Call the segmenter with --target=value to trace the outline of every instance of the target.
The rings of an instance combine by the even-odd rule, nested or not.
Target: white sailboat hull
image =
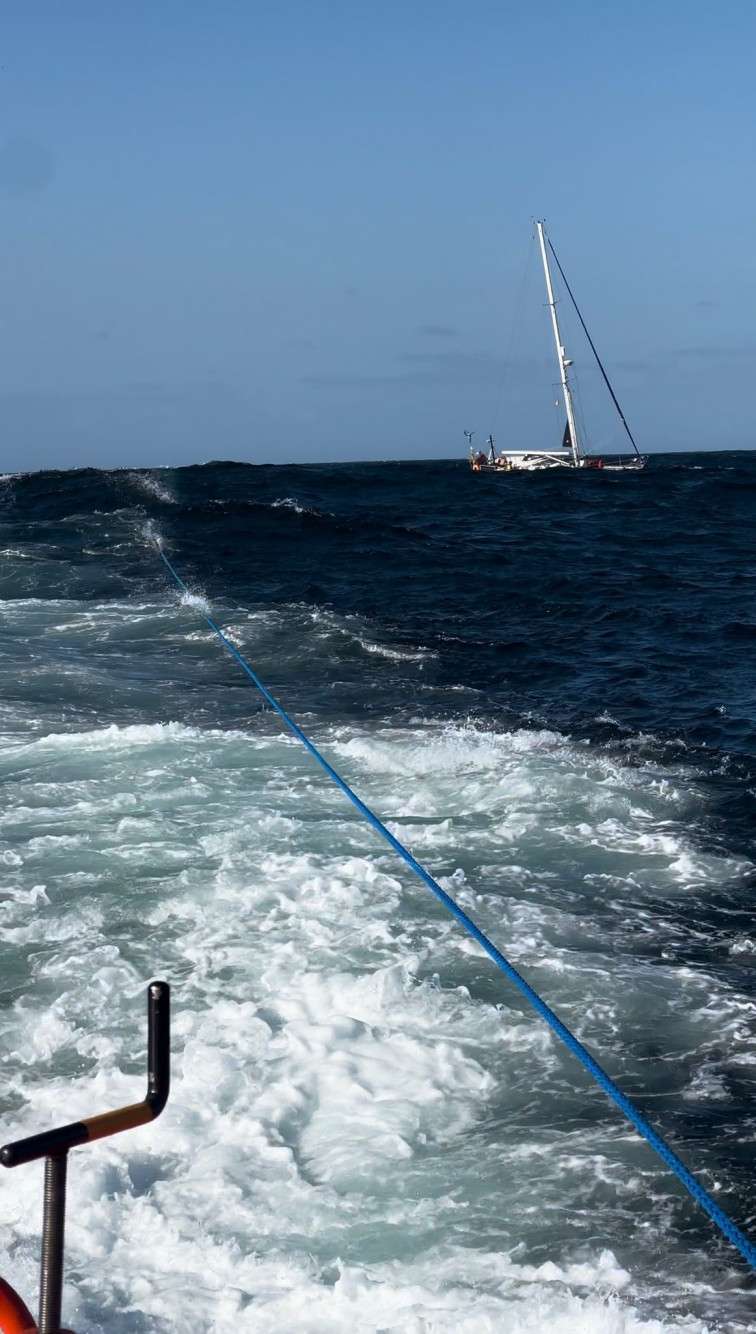
[[[478,472],[510,473],[523,472],[537,472],[547,470],[572,471],[639,471],[647,466],[648,456],[638,456],[608,460],[583,457],[576,463],[570,455],[560,455],[550,451],[511,451],[491,461],[472,461],[472,470]]]

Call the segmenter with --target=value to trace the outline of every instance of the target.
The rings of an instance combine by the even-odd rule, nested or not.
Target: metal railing
[[[148,1087],[144,1101],[7,1144],[0,1148],[0,1164],[10,1168],[45,1157],[44,1202],[38,1334],[66,1334],[60,1329],[63,1273],[67,1167],[69,1149],[147,1123],[160,1115],[168,1100],[170,1081],[170,988],[166,982],[154,981],[148,985]]]

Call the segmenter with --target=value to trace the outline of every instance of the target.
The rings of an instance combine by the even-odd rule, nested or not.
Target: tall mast
[[[572,363],[567,357],[561,338],[557,317],[556,306],[547,254],[544,224],[540,221],[536,221],[544,271],[549,305],[551,314],[562,388],[564,396],[570,437],[570,444],[575,466],[579,466],[581,457],[571,393],[567,375],[567,367]]]

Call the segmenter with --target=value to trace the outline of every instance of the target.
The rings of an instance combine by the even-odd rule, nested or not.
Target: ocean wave
[[[164,504],[174,505],[178,503],[176,496],[169,490],[164,481],[149,473],[127,472],[126,479],[135,489],[143,494]]]
[[[597,1090],[589,1088],[553,1035],[263,704],[201,620],[207,608],[335,766],[644,1108],[737,1221],[744,1217],[738,1148],[754,1137],[753,852],[749,655],[739,650],[748,585],[749,458],[727,478],[659,465],[650,488],[571,486],[485,487],[456,464],[283,470],[224,465],[166,473],[174,504],[102,471],[18,477],[1,492],[7,549],[38,554],[38,562],[8,560],[4,621],[0,925],[0,1112],[5,1140],[140,1098],[144,1091],[144,984],[159,975],[174,985],[173,1094],[159,1122],[77,1153],[70,1183],[68,1321],[79,1328],[231,1331],[252,1318],[264,1329],[490,1329],[649,1332],[747,1329],[752,1299],[736,1260],[726,1271],[708,1223]],[[27,1170],[0,1196],[0,1270],[31,1296],[38,1278],[39,1173]],[[161,539],[197,602],[181,605],[151,544]],[[151,501],[161,504],[159,527],[143,531]]]
[[[301,504],[294,497],[285,497],[273,501],[269,504],[271,509],[287,509],[297,514],[307,514],[317,517],[324,517],[321,511]],[[333,519],[332,513],[326,516]]]

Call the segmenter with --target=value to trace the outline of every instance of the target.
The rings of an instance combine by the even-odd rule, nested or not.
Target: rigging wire
[[[635,451],[636,455],[641,455],[613,390],[597,351],[588,331],[579,308],[573,295],[559,261],[550,238],[547,236],[548,244],[558,269],[594,355],[602,375],[621,420]]]
[[[503,973],[519,990],[610,1098],[620,1109],[707,1213],[721,1231],[756,1271],[756,1248],[692,1174],[641,1113],[563,1022],[455,901],[362,801],[269,692],[237,649],[209,615],[201,611],[202,618],[240,666],[272,708],[348,799],[475,940]],[[160,541],[152,534],[158,553],[178,587],[191,599],[192,594],[163,551]]]
[[[591,442],[586,420],[583,402],[581,381],[577,373],[577,366],[573,363],[571,367],[572,373],[568,377],[578,437],[581,443],[582,452],[587,456],[596,452]],[[563,342],[572,350],[577,345],[570,309],[563,296],[558,279],[552,275],[555,303],[560,309],[560,319]],[[566,417],[566,407],[561,401],[563,394],[561,384],[558,388],[561,409]]]

